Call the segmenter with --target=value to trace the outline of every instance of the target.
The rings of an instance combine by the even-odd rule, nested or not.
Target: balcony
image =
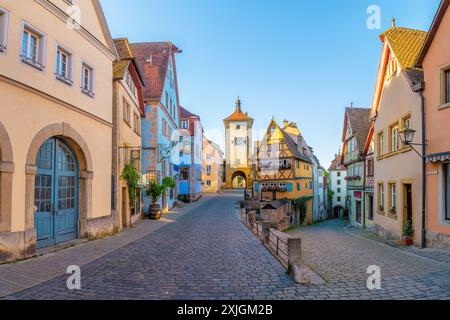
[[[266,187],[262,187],[261,190],[263,192],[277,192],[284,193],[288,192],[287,187],[275,186],[268,186]]]

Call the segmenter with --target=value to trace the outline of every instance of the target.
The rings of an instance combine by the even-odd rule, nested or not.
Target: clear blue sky
[[[282,1],[266,0],[101,0],[113,37],[128,37],[131,42],[156,41],[171,41],[184,51],[177,57],[177,66],[181,104],[200,116],[206,131],[212,129],[223,130],[222,120],[234,110],[234,104],[237,94],[241,97],[243,109],[255,118],[255,130],[265,129],[273,114],[280,123],[285,118],[296,121],[324,167],[328,167],[340,145],[344,109],[352,100],[356,106],[369,107],[371,103],[381,46],[378,36],[383,30],[389,28],[394,15],[399,26],[428,30],[440,0],[289,0]],[[368,6],[375,4],[380,7],[382,21],[381,30],[369,30],[366,26]],[[215,141],[222,145],[224,141]]]

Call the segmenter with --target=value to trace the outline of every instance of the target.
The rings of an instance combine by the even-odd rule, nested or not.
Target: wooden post
[[[255,225],[256,221],[256,211],[252,210],[252,212],[251,210],[249,214],[250,216],[250,224],[252,230],[254,225]]]

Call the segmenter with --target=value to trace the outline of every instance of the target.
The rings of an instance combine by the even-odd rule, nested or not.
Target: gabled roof
[[[195,117],[199,119],[201,118],[197,115],[192,113],[186,109],[184,107],[180,106],[180,118],[184,119],[192,117]]]
[[[239,96],[236,101],[236,108],[234,112],[228,117],[224,119],[224,122],[237,121],[248,121],[253,122],[254,119],[248,116],[248,114],[243,112],[241,108],[241,102],[239,98]]]
[[[421,67],[427,53],[433,41],[439,27],[448,8],[450,4],[450,0],[442,0],[433,21],[427,36],[422,46],[416,62],[416,67]]]
[[[371,110],[370,108],[355,108],[349,107],[345,109],[345,117],[343,135],[343,140],[345,143],[345,138],[347,126],[347,122],[350,126],[351,132],[355,136],[357,143],[358,150],[363,154],[365,142],[370,129],[369,115]]]
[[[418,55],[427,35],[427,32],[420,30],[406,28],[393,26],[381,34],[380,37],[383,42],[387,40],[393,53],[397,59],[403,69],[407,69],[412,68],[415,66]]]
[[[312,164],[312,162],[310,158],[305,155],[302,154],[298,149],[297,142],[293,140],[293,139],[290,134],[283,130],[278,124],[274,118],[270,121],[270,122],[265,134],[263,140],[267,140],[268,133],[273,124],[279,129],[289,149],[292,153],[294,157],[308,163]]]
[[[163,93],[164,86],[168,70],[169,63],[174,53],[179,53],[183,52],[170,42],[148,42],[146,43],[134,43],[130,44],[131,50],[143,72],[147,85],[146,89],[144,91],[144,99],[150,99],[161,100]],[[177,82],[176,75],[175,73],[175,82]]]
[[[126,70],[128,69],[130,63],[133,63],[138,73],[141,82],[144,87],[145,85],[145,80],[142,73],[141,69],[137,63],[135,58],[132,54],[129,44],[128,38],[116,38],[118,39],[113,39],[115,48],[118,54],[118,60],[114,61],[113,66],[113,74],[114,80],[121,80],[124,78]]]
[[[271,202],[264,205],[263,205],[262,209],[277,209],[283,206],[288,204],[291,201],[287,198],[285,198],[281,199],[272,201]]]
[[[341,164],[342,156],[340,155],[336,155],[335,159],[332,162],[328,170],[329,171],[344,171],[345,169],[346,168],[342,165]]]
[[[114,56],[117,56],[112,38],[107,22],[105,15],[99,0],[92,0],[93,5],[100,23],[100,26],[102,30],[102,32],[105,37],[108,47],[108,48]]]

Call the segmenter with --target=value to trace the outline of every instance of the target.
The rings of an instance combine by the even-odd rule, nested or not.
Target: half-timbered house
[[[259,144],[256,152],[255,177],[255,190],[259,193],[262,202],[269,202],[275,200],[286,198],[293,202],[291,218],[291,224],[308,224],[312,222],[313,193],[312,176],[312,163],[310,159],[300,151],[296,141],[272,119],[268,127],[264,137]]]

